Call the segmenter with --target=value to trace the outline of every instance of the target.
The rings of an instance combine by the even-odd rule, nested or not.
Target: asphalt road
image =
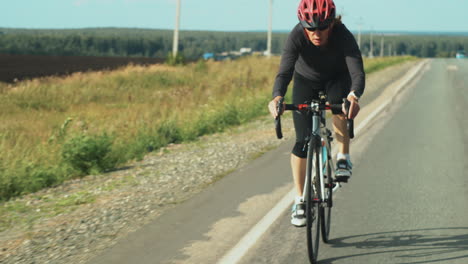
[[[359,133],[353,143],[354,170],[352,180],[336,193],[332,221],[331,244],[320,244],[319,259],[323,263],[468,263],[468,172],[468,118],[464,117],[464,108],[468,106],[468,60],[430,60],[423,72],[392,99],[392,103]],[[286,142],[279,148],[269,152],[242,169],[227,176],[197,196],[152,222],[88,263],[216,263],[292,189],[289,162],[290,142]],[[286,210],[244,255],[239,263],[307,263],[306,238],[305,229],[292,227],[289,222],[290,212]]]
[[[468,61],[454,60],[433,60],[419,80],[402,92],[395,100],[392,107],[383,113],[379,118],[386,121],[371,139],[367,139],[365,132],[354,144],[366,144],[355,164],[352,181],[337,192],[333,214],[331,244],[320,244],[319,257],[321,263],[468,263],[468,118],[464,115],[468,103]],[[243,259],[242,263],[307,263],[305,239],[305,230],[291,228],[288,222],[289,213],[285,213],[282,217],[256,247]]]

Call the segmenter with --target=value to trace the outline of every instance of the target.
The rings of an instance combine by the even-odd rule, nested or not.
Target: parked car
[[[465,58],[466,56],[465,52],[463,51],[458,51],[456,54],[456,58],[459,59]]]
[[[204,53],[203,56],[204,60],[216,59],[215,58],[215,54],[213,53]]]

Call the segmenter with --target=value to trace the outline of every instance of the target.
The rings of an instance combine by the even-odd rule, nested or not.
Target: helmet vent
[[[303,25],[315,26],[322,23],[322,22],[334,19],[336,10],[333,0],[300,0],[300,3],[298,7],[298,12],[297,14],[299,19]]]

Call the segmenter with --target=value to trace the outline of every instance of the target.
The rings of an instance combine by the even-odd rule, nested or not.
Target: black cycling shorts
[[[306,102],[310,102],[314,99],[318,99],[319,91],[325,91],[327,95],[327,101],[332,104],[340,104],[343,102],[343,98],[346,98],[350,91],[351,84],[351,80],[349,76],[345,76],[322,83],[310,80],[295,72],[294,77],[294,81],[292,97],[293,104],[301,104]],[[311,126],[311,115],[294,111],[293,114],[293,118],[296,135],[296,142],[301,143],[305,143],[306,137],[310,134]],[[337,112],[333,112],[333,114],[343,114],[339,111]]]

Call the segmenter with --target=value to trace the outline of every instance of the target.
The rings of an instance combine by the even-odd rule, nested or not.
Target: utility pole
[[[392,56],[392,46],[391,42],[388,46],[389,48],[389,53],[388,51],[389,56]]]
[[[179,25],[180,17],[180,8],[181,0],[177,0],[176,13],[176,17],[174,34],[173,43],[173,55],[174,59],[177,55],[178,49]]]
[[[268,29],[267,46],[266,55],[267,57],[271,57],[271,51],[272,33],[272,13],[273,7],[272,9],[273,1],[274,0],[269,0],[269,24]]]
[[[358,27],[358,46],[360,50],[361,48],[361,35],[362,21],[362,17],[359,18]]]
[[[381,42],[380,53],[380,57],[383,57],[384,55],[384,36],[382,33],[381,38]]]
[[[370,45],[369,58],[373,58],[374,57],[373,52],[373,28],[370,33]]]

